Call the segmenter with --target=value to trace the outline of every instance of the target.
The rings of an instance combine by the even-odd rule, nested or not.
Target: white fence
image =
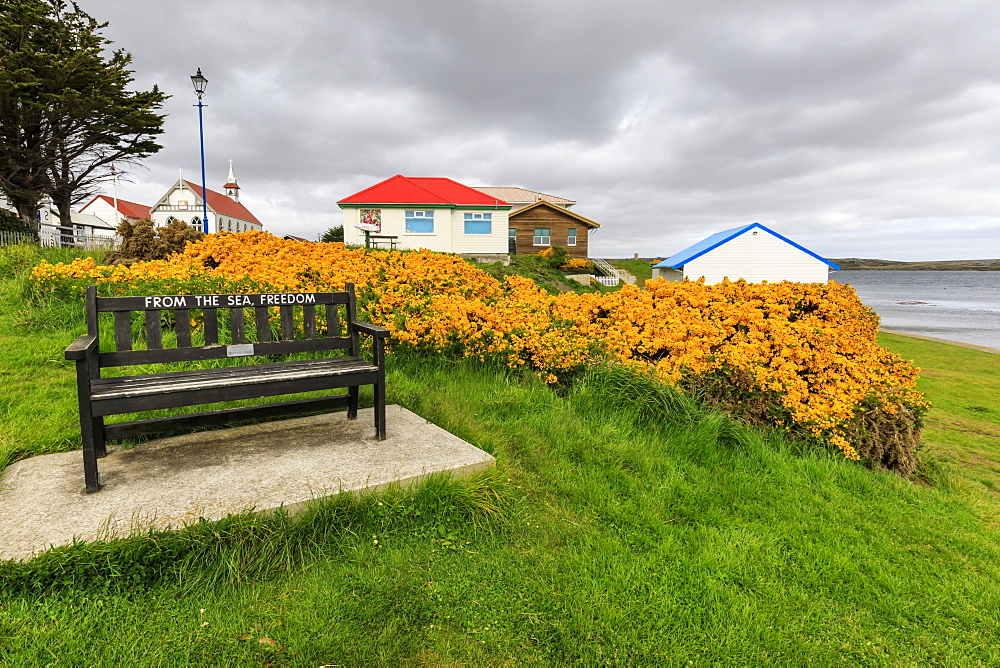
[[[588,258],[594,263],[596,268],[600,270],[605,275],[601,276],[595,276],[595,280],[602,285],[609,287],[615,287],[623,280],[618,270],[611,265],[604,259],[595,257]]]
[[[38,244],[38,238],[33,234],[9,231],[0,231],[0,245],[34,244]]]
[[[0,231],[0,245],[32,244],[44,247],[75,247],[84,250],[99,250],[116,248],[121,238],[117,236],[87,235],[71,232],[63,233],[53,230],[42,230],[38,235],[27,233],[7,231]]]

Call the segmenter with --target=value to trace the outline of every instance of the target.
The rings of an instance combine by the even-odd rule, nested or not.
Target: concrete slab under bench
[[[463,476],[493,465],[494,457],[405,409],[394,405],[387,407],[388,439],[376,441],[372,424],[372,409],[361,409],[357,420],[348,420],[342,412],[187,434],[152,440],[130,450],[113,447],[101,462],[101,492],[85,495],[81,452],[76,451],[31,457],[8,466],[0,480],[0,560],[24,560],[52,546],[128,534],[137,529],[176,527],[202,519],[215,520],[248,510],[265,511],[282,507],[292,510],[310,500],[346,491],[359,492],[383,488],[392,483],[411,484],[437,472]]]

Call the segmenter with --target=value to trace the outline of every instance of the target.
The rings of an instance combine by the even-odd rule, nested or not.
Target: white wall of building
[[[827,282],[829,277],[829,265],[800,250],[763,230],[752,229],[684,265],[683,270],[685,279],[696,280],[703,276],[708,284],[720,283],[725,276],[734,281],[742,278],[749,282],[778,282],[782,281],[805,282]]]
[[[464,254],[506,254],[508,250],[508,210],[454,209],[451,214],[451,240],[452,252]],[[465,234],[465,213],[486,213],[491,215],[491,234]]]
[[[407,208],[381,208],[381,232],[371,234],[399,237],[395,240],[398,249],[415,249],[424,248],[438,252],[498,254],[507,252],[508,211],[504,209],[494,210],[441,208],[437,209],[416,207],[408,210],[434,211],[434,233],[407,233],[405,224]],[[344,207],[343,212],[344,237],[347,244],[364,245],[365,233],[354,226],[360,221],[362,208],[354,207]],[[492,217],[490,234],[465,235],[464,214],[468,213],[490,213]],[[374,206],[362,209],[379,209]]]
[[[86,206],[80,209],[80,213],[93,215],[100,219],[112,227],[117,227],[124,215],[117,215],[112,204],[106,202],[101,198],[96,198]]]

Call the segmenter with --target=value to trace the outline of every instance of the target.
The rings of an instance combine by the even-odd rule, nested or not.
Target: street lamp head
[[[195,91],[200,100],[207,87],[208,80],[203,76],[199,66],[196,74],[191,76],[191,80]]]

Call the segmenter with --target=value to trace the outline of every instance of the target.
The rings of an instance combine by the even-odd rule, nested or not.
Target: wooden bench
[[[395,249],[397,246],[398,235],[369,235],[369,239],[373,247],[378,247],[379,243],[384,242],[391,249]]]
[[[87,332],[66,349],[65,358],[76,362],[78,398],[87,494],[100,490],[97,459],[105,456],[107,441],[323,411],[346,406],[348,418],[357,418],[359,385],[373,385],[375,397],[375,436],[380,440],[385,439],[384,343],[389,330],[356,321],[356,304],[353,285],[347,283],[345,293],[186,295],[123,297],[97,297],[95,285],[86,289]],[[109,424],[103,423],[106,416],[334,389],[348,388],[344,394]],[[185,369],[130,375],[102,375],[103,370],[118,367],[184,363]],[[372,336],[372,363],[361,357],[359,334]],[[231,360],[230,365],[211,368],[190,368],[195,361]],[[271,361],[270,355],[309,354],[310,359]],[[101,351],[101,331],[114,340],[113,350]],[[263,363],[246,364],[245,356],[269,356]],[[336,353],[316,358],[315,353]],[[218,312],[228,311],[228,319]]]

